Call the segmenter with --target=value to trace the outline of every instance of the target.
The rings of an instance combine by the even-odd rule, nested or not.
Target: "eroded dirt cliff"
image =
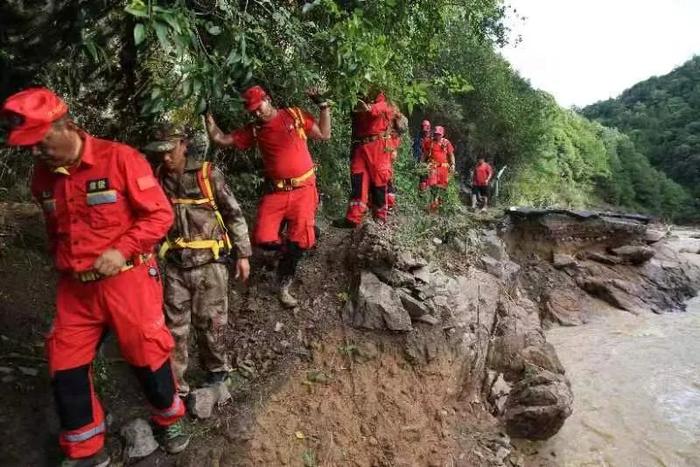
[[[545,439],[557,431],[571,412],[572,394],[565,372],[543,331],[547,326],[585,324],[587,308],[598,299],[632,313],[682,310],[684,300],[699,288],[700,273],[666,245],[665,230],[648,226],[646,219],[567,212],[525,211],[511,213],[470,232],[460,232],[410,251],[391,241],[400,221],[382,227],[370,223],[354,233],[326,228],[318,248],[304,262],[296,292],[302,305],[292,313],[279,308],[270,285],[275,257],[255,257],[250,286],[231,289],[232,317],[228,338],[236,366],[231,401],[216,408],[211,419],[189,421],[195,437],[190,448],[177,458],[157,453],[137,465],[248,465],[363,466],[522,465],[523,459],[512,447],[510,437]],[[56,458],[55,439],[58,429],[52,406],[42,347],[42,337],[51,319],[53,275],[42,251],[41,222],[35,210],[18,204],[2,211],[0,263],[2,381],[10,403],[0,408],[0,423],[10,436],[0,462],[9,466],[30,456],[29,465],[44,465]],[[97,367],[99,388],[110,414],[110,450],[121,459],[120,427],[133,418],[146,416],[135,382],[112,344],[107,343]],[[195,382],[203,376],[194,369],[192,377]]]

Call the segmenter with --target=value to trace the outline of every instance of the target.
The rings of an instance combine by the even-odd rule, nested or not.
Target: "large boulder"
[[[563,425],[565,421],[572,413],[573,395],[567,379],[562,375],[532,366],[528,370],[529,375],[515,383],[510,392],[504,410],[504,420],[508,434],[513,437],[535,440],[544,440],[556,434]]]
[[[638,265],[645,263],[655,255],[655,250],[646,246],[639,246],[627,245],[621,247],[615,248],[611,250],[613,254],[622,259],[622,261],[629,264]]]
[[[495,230],[488,230],[483,232],[481,240],[481,248],[484,253],[494,259],[500,261],[507,259],[508,257],[505,246]]]
[[[580,280],[580,285],[585,291],[615,307],[636,314],[642,309],[648,308],[647,304],[640,298],[641,294],[635,292],[638,288],[633,284],[619,280],[588,277]]]
[[[121,428],[120,433],[125,442],[125,457],[129,460],[136,460],[147,456],[154,452],[159,446],[153,435],[152,429],[147,421],[139,418],[128,423]]]
[[[205,419],[211,417],[216,406],[223,404],[231,399],[230,393],[225,383],[221,382],[216,384],[199,388],[191,392],[188,398],[188,407],[191,414],[195,417],[201,419]]]
[[[344,320],[355,327],[371,329],[387,329],[395,331],[412,331],[411,317],[404,307],[399,294],[397,290],[381,281],[376,275],[368,271],[362,271],[354,302],[349,302],[344,312]]]
[[[575,289],[571,288],[553,288],[544,293],[541,309],[541,316],[543,321],[549,323],[553,323],[565,326],[575,326],[585,323],[584,311],[581,306],[581,293]]]

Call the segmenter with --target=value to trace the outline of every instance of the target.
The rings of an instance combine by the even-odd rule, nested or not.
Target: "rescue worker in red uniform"
[[[388,213],[387,202],[387,190],[393,175],[392,164],[397,145],[397,139],[392,139],[392,132],[401,125],[396,122],[403,117],[396,107],[387,100],[381,91],[371,103],[360,100],[352,115],[352,139],[350,169],[351,175],[351,192],[349,204],[345,219],[334,222],[333,226],[351,228],[360,224],[370,204],[374,218],[381,222],[385,221]]]
[[[266,182],[266,192],[259,203],[254,232],[254,244],[266,250],[280,250],[282,254],[278,267],[279,289],[279,298],[283,306],[291,309],[299,304],[290,292],[290,287],[294,278],[298,263],[304,252],[314,246],[316,240],[315,219],[318,202],[314,164],[307,143],[308,138],[319,140],[329,140],[331,135],[330,106],[314,88],[307,94],[319,106],[320,114],[318,124],[310,113],[298,108],[275,108],[268,94],[259,86],[253,86],[242,93],[246,109],[256,118],[256,122],[227,134],[217,126],[211,114],[207,115],[207,129],[211,140],[221,146],[232,146],[239,150],[247,150],[257,146],[261,151]],[[280,232],[286,222],[286,240],[282,241]]]
[[[448,185],[450,172],[454,172],[455,166],[454,148],[450,141],[444,137],[445,131],[443,126],[436,126],[434,131],[433,138],[424,141],[421,162],[426,162],[429,168],[429,172],[426,182],[426,187],[430,188],[432,200],[429,206],[429,211],[436,211],[442,202],[442,194]]]
[[[472,194],[471,198],[472,202],[472,209],[476,209],[478,200],[483,202],[481,211],[486,211],[488,207],[488,194],[489,184],[494,174],[493,168],[487,163],[482,156],[478,160],[473,172],[472,185]]]
[[[123,357],[133,368],[152,410],[152,420],[167,451],[173,453],[184,450],[189,441],[180,424],[186,409],[177,394],[170,362],[173,339],[164,322],[161,279],[152,251],[155,245],[167,232],[173,220],[172,209],[144,157],[130,146],[96,138],[79,129],[69,116],[66,104],[49,89],[31,88],[11,96],[3,103],[2,114],[10,123],[8,145],[29,147],[36,161],[31,187],[33,195],[43,208],[50,247],[59,276],[54,322],[46,341],[49,370],[61,426],[59,443],[66,456],[64,466],[107,466],[111,460],[103,448],[106,428],[104,413],[95,393],[91,365],[101,341],[108,329],[115,334]]]

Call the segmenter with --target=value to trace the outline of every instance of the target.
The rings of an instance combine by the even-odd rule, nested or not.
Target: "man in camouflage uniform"
[[[201,364],[208,373],[207,385],[224,381],[231,369],[227,358],[223,337],[228,317],[228,252],[235,258],[235,277],[243,281],[248,279],[251,248],[247,225],[240,208],[221,171],[207,162],[187,157],[192,150],[186,131],[178,126],[167,124],[156,130],[154,140],[144,149],[158,157],[160,164],[156,172],[163,189],[173,205],[175,220],[159,253],[165,261],[164,278],[164,304],[167,324],[176,342],[172,358],[172,366],[178,382],[180,394],[184,396],[190,391],[184,376],[188,363],[188,340],[191,324],[196,330]]]

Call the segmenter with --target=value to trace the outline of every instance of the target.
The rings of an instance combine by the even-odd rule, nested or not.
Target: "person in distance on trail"
[[[443,126],[436,126],[433,134],[433,138],[424,140],[421,162],[426,162],[429,167],[429,171],[425,187],[431,189],[431,202],[428,209],[433,212],[438,210],[443,200],[441,195],[447,188],[449,181],[449,174],[455,170],[455,163],[454,148],[450,141],[444,137],[445,131]]]
[[[55,317],[46,341],[49,371],[61,427],[59,443],[65,457],[64,466],[107,466],[111,460],[104,449],[106,425],[103,409],[96,395],[92,377],[92,363],[106,330],[114,332],[124,358],[133,368],[152,410],[152,420],[164,448],[171,453],[182,452],[190,441],[180,424],[186,408],[177,393],[170,360],[174,341],[163,319],[160,274],[152,252],[155,245],[167,232],[173,220],[172,210],[147,161],[138,151],[126,145],[93,137],[78,127],[69,116],[66,104],[47,88],[30,88],[6,98],[1,111],[10,128],[7,145],[28,147],[36,161],[31,184],[32,193],[43,209],[51,253],[59,273]]]
[[[429,120],[423,120],[421,124],[421,129],[414,138],[413,145],[413,155],[417,163],[421,160],[424,142],[431,139],[431,124]]]
[[[212,115],[207,115],[207,130],[212,141],[221,146],[231,146],[243,151],[256,146],[261,150],[267,190],[260,200],[254,231],[254,244],[264,249],[280,250],[282,254],[278,267],[279,299],[283,306],[294,309],[299,301],[289,292],[298,264],[304,252],[314,246],[316,239],[315,219],[318,202],[314,164],[308,146],[307,139],[328,140],[331,136],[331,120],[330,105],[315,88],[308,92],[309,97],[318,105],[320,112],[318,123],[311,114],[297,107],[276,108],[269,96],[261,86],[253,86],[242,93],[246,109],[257,121],[226,134],[217,125]],[[286,239],[282,241],[279,230],[286,222]]]
[[[374,218],[380,222],[386,221],[388,212],[387,203],[387,188],[393,176],[392,162],[396,149],[396,140],[392,139],[392,134],[402,123],[397,123],[403,116],[396,107],[387,100],[383,92],[378,92],[373,96],[365,96],[367,99],[360,99],[352,114],[352,139],[350,169],[351,177],[351,191],[349,204],[345,218],[333,222],[334,227],[353,228],[360,224],[370,204],[372,208]]]
[[[243,281],[248,280],[251,248],[246,221],[236,199],[227,184],[223,173],[209,162],[196,159],[190,155],[190,132],[182,126],[165,123],[155,130],[152,140],[143,150],[155,156],[160,164],[156,170],[157,178],[173,206],[175,217],[174,223],[160,249],[159,256],[165,261],[164,288],[164,301],[166,322],[175,340],[175,349],[172,356],[172,365],[178,384],[178,392],[182,398],[189,393],[189,385],[185,378],[188,361],[188,344],[191,325],[196,328],[200,362],[207,373],[207,385],[225,381],[231,369],[223,340],[228,318],[229,255],[233,261],[235,277]]]
[[[486,211],[488,204],[488,195],[489,185],[494,173],[493,168],[485,161],[484,157],[480,157],[473,171],[472,184],[472,192],[471,197],[472,205],[472,209],[476,209],[478,198],[483,202],[482,211]]]

